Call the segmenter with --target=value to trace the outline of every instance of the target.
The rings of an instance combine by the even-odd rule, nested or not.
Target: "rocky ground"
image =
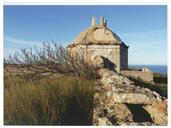
[[[102,78],[98,80],[98,83],[96,87],[96,92],[94,96],[94,103],[95,103],[93,119],[93,125],[124,125],[122,126],[129,125],[133,126],[136,125],[167,125],[167,100],[166,98],[161,96],[157,93],[154,91],[149,90],[151,89],[141,87],[134,84],[134,82],[127,78],[127,77],[114,72],[108,69],[100,68],[99,73],[101,77]]]

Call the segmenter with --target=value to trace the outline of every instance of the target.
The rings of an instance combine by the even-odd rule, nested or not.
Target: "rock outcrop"
[[[167,125],[167,102],[166,102],[164,97],[162,97],[157,93],[146,88],[140,87],[135,85],[134,82],[129,79],[125,76],[119,74],[111,70],[102,68],[103,69],[99,69],[99,74],[101,78],[98,83],[99,83],[96,87],[96,92],[94,96],[94,100],[95,106],[94,105],[93,125],[132,125],[130,126],[137,125]]]

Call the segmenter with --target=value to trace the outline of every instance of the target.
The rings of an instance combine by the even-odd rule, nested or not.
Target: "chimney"
[[[100,25],[103,26],[104,26],[104,17],[102,15],[100,18]]]
[[[96,24],[96,19],[93,15],[92,20],[92,26],[95,26]]]

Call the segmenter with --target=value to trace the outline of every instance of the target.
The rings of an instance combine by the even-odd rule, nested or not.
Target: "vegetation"
[[[154,82],[157,83],[167,83],[167,74],[155,73],[153,73],[154,77]]]
[[[151,89],[150,90],[158,92],[161,96],[163,96],[167,98],[167,93],[168,95],[167,88],[167,74],[155,73],[153,73],[153,78],[154,84],[147,83],[141,80],[142,79],[137,79],[130,77],[131,80],[134,81],[135,85],[141,86],[147,88]],[[138,71],[141,69],[132,68],[132,67],[127,70],[131,70]]]
[[[161,96],[163,96],[167,98],[167,93],[168,95],[167,90],[167,76],[159,73],[154,73],[154,83],[156,84],[153,84],[147,83],[139,79],[131,78],[130,79],[134,81],[135,85],[136,85],[148,88],[151,90],[158,92]]]
[[[46,43],[39,49],[35,47],[34,49],[22,49],[18,52],[11,56],[10,55],[8,59],[4,59],[4,66],[5,70],[4,79],[4,124],[7,125],[90,125],[92,120],[93,101],[95,80],[97,76],[96,71],[97,70],[94,66],[87,64],[82,55],[76,55],[78,54],[71,55],[66,49],[61,46],[58,46],[56,43],[52,42],[52,44]]]
[[[93,105],[93,101],[95,81],[98,77],[97,72],[97,68],[92,65],[89,65],[85,60],[83,54],[72,54],[66,49],[52,42],[52,44],[46,43],[43,44],[43,47],[39,48],[29,49],[22,49],[18,52],[11,56],[10,55],[8,59],[4,59],[4,67],[5,71],[4,76],[4,124],[7,125],[92,125]],[[134,81],[136,85],[146,87],[157,92],[161,95],[167,97],[167,79],[165,75],[155,74],[154,81],[155,85],[143,82],[143,81],[131,78],[130,79]]]
[[[4,106],[4,115],[5,125],[90,125],[92,118],[93,101],[94,89],[94,81],[78,79],[78,78],[74,76],[70,76],[53,78],[53,77],[49,78],[45,78],[37,80],[26,80],[18,76],[6,75],[5,78]]]
[[[65,48],[59,45],[58,45],[54,42],[50,43],[43,43],[43,45],[40,49],[35,46],[34,48],[22,49],[18,52],[15,52],[15,54],[9,56],[9,58],[4,60],[5,65],[4,66],[5,70],[9,72],[9,70],[5,67],[7,67],[11,66],[19,69],[22,73],[22,75],[24,75],[28,78],[34,79],[40,77],[44,73],[51,75],[56,74],[71,74],[80,78],[84,78],[89,79],[91,80],[96,78],[97,76],[96,72],[97,68],[92,65],[89,65],[84,58],[82,50],[78,53],[72,54]]]

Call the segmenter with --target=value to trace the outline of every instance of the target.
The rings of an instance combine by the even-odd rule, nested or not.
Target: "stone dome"
[[[92,19],[92,26],[86,29],[78,35],[72,43],[67,47],[71,47],[77,45],[86,45],[90,44],[105,45],[112,45],[112,44],[114,45],[121,44],[123,43],[121,39],[113,32],[108,27],[107,29],[106,23],[106,19],[105,21],[103,17],[101,17],[100,22],[99,26],[98,24],[97,26],[96,23],[94,16]]]

